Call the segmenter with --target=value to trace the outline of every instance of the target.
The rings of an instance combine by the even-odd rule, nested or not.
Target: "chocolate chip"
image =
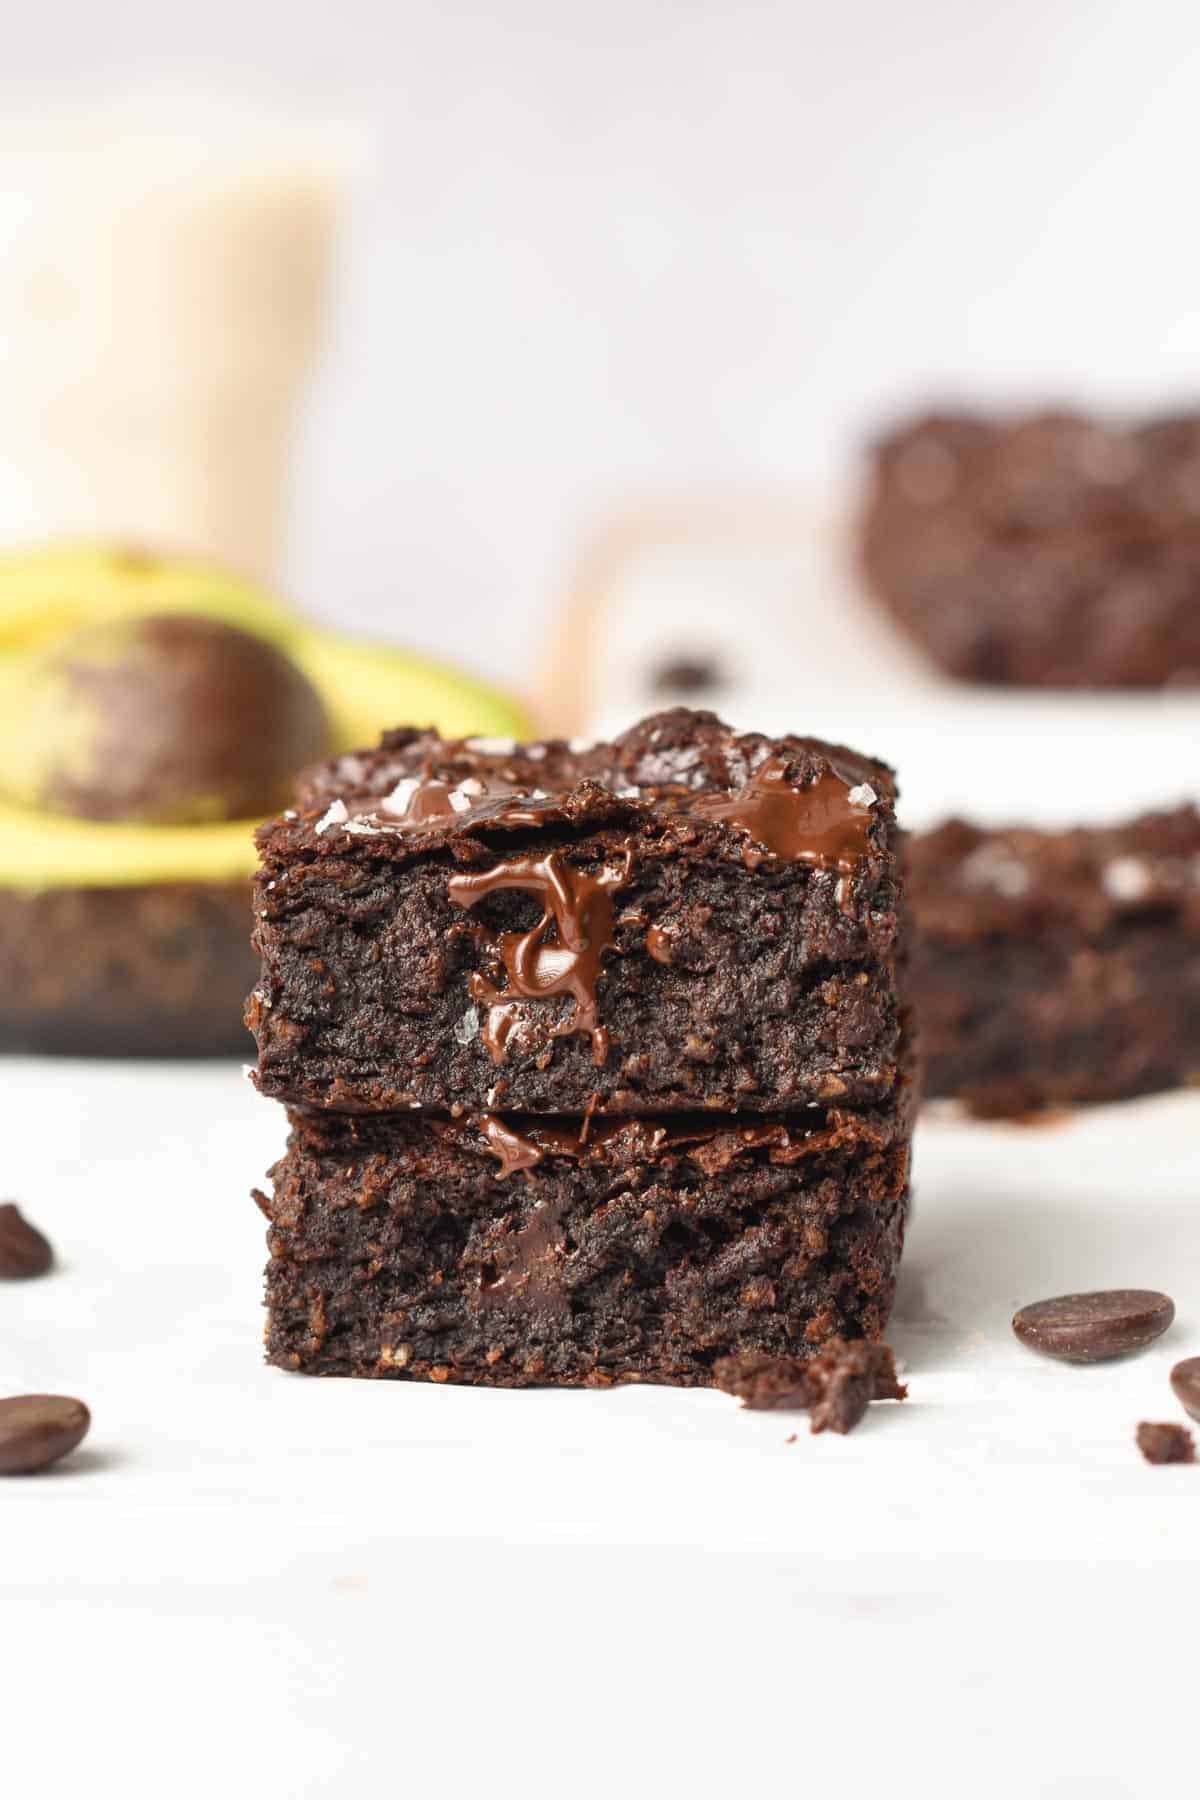
[[[1171,1422],[1161,1423],[1143,1422],[1138,1425],[1136,1435],[1137,1445],[1147,1462],[1158,1465],[1173,1463],[1195,1463],[1195,1447],[1191,1433],[1181,1425]]]
[[[1149,1290],[1121,1289],[1109,1291],[1066,1295],[1035,1303],[1016,1312],[1011,1325],[1018,1338],[1029,1347],[1062,1360],[1091,1363],[1126,1354],[1152,1342],[1166,1331],[1174,1319],[1174,1303],[1164,1294]]]
[[[26,1395],[0,1400],[0,1474],[31,1473],[44,1469],[68,1454],[82,1441],[90,1426],[90,1415],[86,1406],[78,1399],[49,1395]]]
[[[25,1219],[15,1204],[7,1202],[0,1204],[0,1279],[24,1279],[44,1274],[52,1266],[53,1254],[49,1241]]]
[[[655,671],[652,684],[657,692],[684,693],[698,693],[718,686],[720,679],[720,669],[713,661],[699,658],[691,659],[681,658],[662,665]]]
[[[1186,1412],[1195,1420],[1200,1421],[1200,1355],[1181,1361],[1171,1371],[1170,1380],[1174,1393]]]

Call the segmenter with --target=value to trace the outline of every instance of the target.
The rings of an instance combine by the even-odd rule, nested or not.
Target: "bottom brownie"
[[[956,1098],[979,1116],[1014,1116],[1046,1108],[1109,1101],[1178,1087],[1200,1079],[1200,813],[1192,806],[1114,826],[1053,833],[1022,828],[988,831],[956,820],[911,841],[909,891],[916,929],[911,977],[919,1021],[925,1098]]]
[[[0,891],[0,1051],[103,1056],[245,1056],[251,1046],[242,1018],[244,997],[256,978],[257,960],[250,947],[251,906],[248,881],[197,882],[107,887]]]
[[[282,1367],[326,1374],[418,1378],[512,1386],[640,1381],[707,1386],[718,1357],[755,1353],[806,1355],[832,1338],[878,1338],[891,1308],[904,1227],[910,1119],[903,1106],[860,1114],[815,1110],[787,1120],[577,1122],[510,1117],[455,1121],[424,1115],[346,1118],[292,1113],[288,1151],[272,1171],[273,1196],[255,1195],[269,1222],[267,1359]]]

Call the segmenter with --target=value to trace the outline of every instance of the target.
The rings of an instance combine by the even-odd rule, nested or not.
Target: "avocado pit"
[[[28,662],[14,688],[6,723],[1,782],[8,798],[27,808],[82,819],[157,825],[200,825],[263,816],[286,804],[297,767],[328,754],[333,738],[325,705],[307,677],[279,648],[250,633],[206,616],[173,613],[107,621],[71,634]]]

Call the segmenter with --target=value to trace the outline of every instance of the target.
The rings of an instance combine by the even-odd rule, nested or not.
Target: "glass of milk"
[[[348,160],[334,133],[166,99],[157,105],[44,107],[0,126],[0,543],[28,543],[56,536],[129,540],[148,547],[206,554],[264,578],[274,565],[291,432],[322,324],[333,228]]]

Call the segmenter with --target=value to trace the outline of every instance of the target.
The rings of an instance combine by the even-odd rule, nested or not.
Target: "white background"
[[[882,0],[588,0],[205,0],[43,0],[5,13],[0,96],[71,81],[108,90],[155,76],[298,102],[360,126],[368,149],[347,232],[338,312],[299,462],[287,565],[293,589],[322,613],[437,646],[499,671],[515,671],[538,638],[581,526],[647,489],[829,483],[882,416],[929,391],[1063,394],[1140,403],[1195,391],[1200,318],[1194,195],[1200,92],[1200,28],[1188,0],[1006,0],[1004,5]]]

